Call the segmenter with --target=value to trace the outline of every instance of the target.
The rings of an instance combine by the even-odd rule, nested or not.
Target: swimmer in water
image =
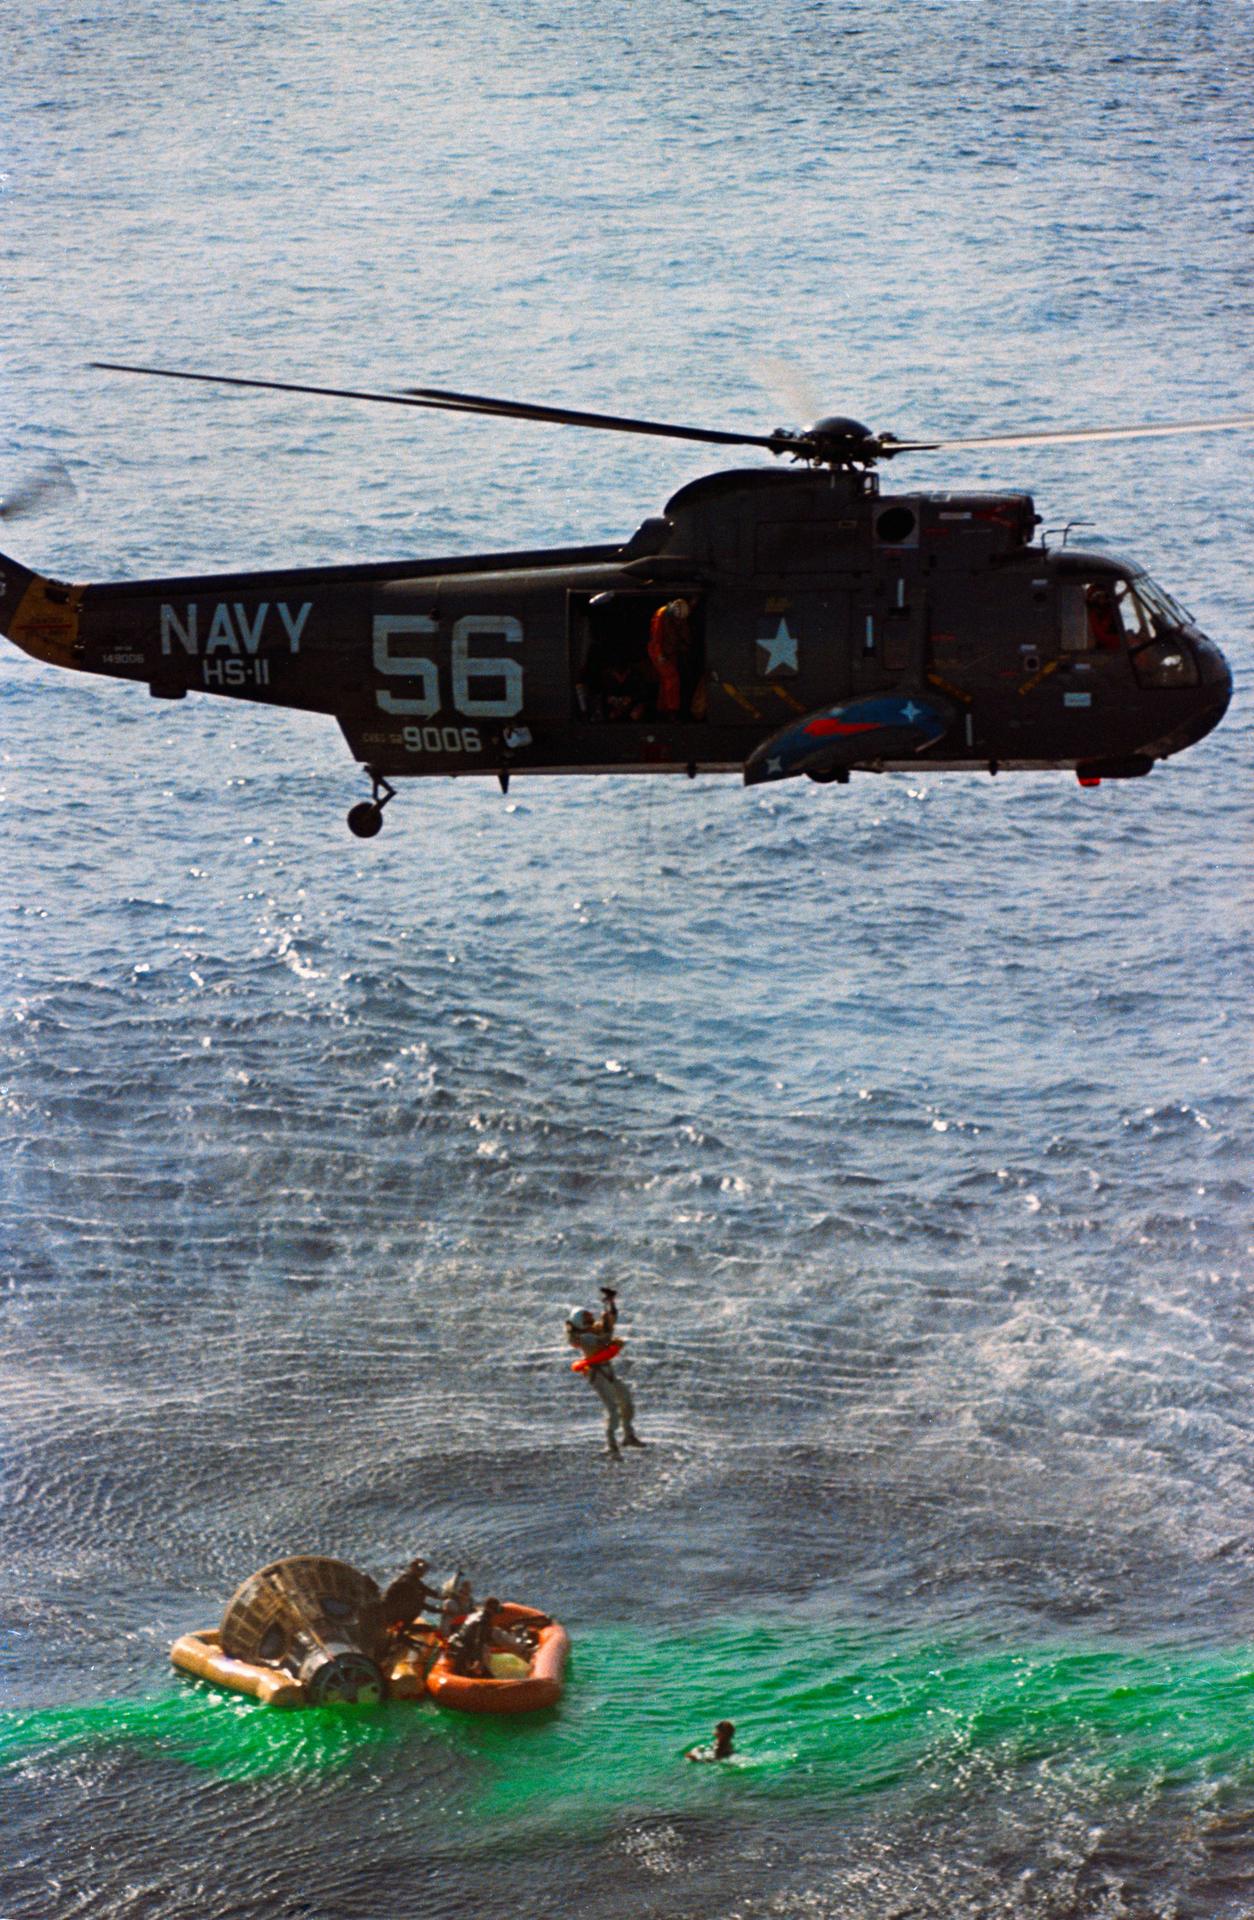
[[[714,1731],[714,1740],[711,1746],[691,1748],[685,1754],[686,1759],[693,1762],[717,1762],[733,1757],[733,1738],[735,1730],[733,1722],[722,1720],[716,1724]]]

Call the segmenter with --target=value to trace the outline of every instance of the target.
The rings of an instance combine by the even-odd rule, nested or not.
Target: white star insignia
[[[915,706],[913,701],[909,701],[902,709],[902,715],[912,725],[915,719],[922,716],[923,710]]]
[[[767,656],[759,671],[766,676],[785,667],[795,673],[798,669],[798,639],[790,633],[786,619],[781,617],[777,630],[773,636],[759,636],[757,645]]]

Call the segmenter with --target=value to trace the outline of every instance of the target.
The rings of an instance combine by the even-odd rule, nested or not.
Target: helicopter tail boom
[[[81,665],[78,630],[80,605],[84,589],[35,573],[0,552],[0,631],[27,654],[50,665],[73,668]]]

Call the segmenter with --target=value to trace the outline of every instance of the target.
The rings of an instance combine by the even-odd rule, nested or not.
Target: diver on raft
[[[439,1594],[427,1584],[425,1578],[428,1564],[424,1559],[414,1558],[404,1571],[391,1581],[381,1597],[381,1614],[385,1628],[395,1633],[402,1633],[419,1621],[421,1616],[438,1604]]]
[[[474,1609],[474,1600],[470,1582],[460,1568],[456,1574],[449,1577],[442,1587],[439,1602],[439,1630],[446,1643],[462,1625]]]
[[[585,1374],[606,1409],[606,1455],[616,1459],[620,1457],[618,1434],[621,1425],[623,1446],[642,1447],[647,1444],[637,1435],[634,1425],[635,1408],[629,1388],[615,1373],[612,1364],[624,1344],[613,1337],[618,1315],[616,1289],[604,1285],[600,1290],[603,1304],[599,1315],[588,1308],[572,1309],[566,1320],[566,1340],[581,1356],[572,1363],[572,1371]]]
[[[531,1640],[510,1632],[496,1623],[502,1602],[495,1597],[488,1597],[469,1615],[447,1641],[447,1651],[454,1673],[461,1676],[493,1677],[489,1661],[494,1652],[506,1652],[529,1663],[533,1649]]]

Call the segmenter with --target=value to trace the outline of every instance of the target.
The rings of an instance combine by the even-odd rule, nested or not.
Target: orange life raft
[[[517,1603],[502,1603],[497,1619],[503,1628],[529,1627],[538,1637],[526,1674],[505,1678],[456,1675],[446,1654],[440,1653],[425,1678],[427,1690],[439,1705],[471,1713],[506,1714],[530,1712],[554,1705],[562,1693],[569,1638],[564,1628],[544,1614]]]

